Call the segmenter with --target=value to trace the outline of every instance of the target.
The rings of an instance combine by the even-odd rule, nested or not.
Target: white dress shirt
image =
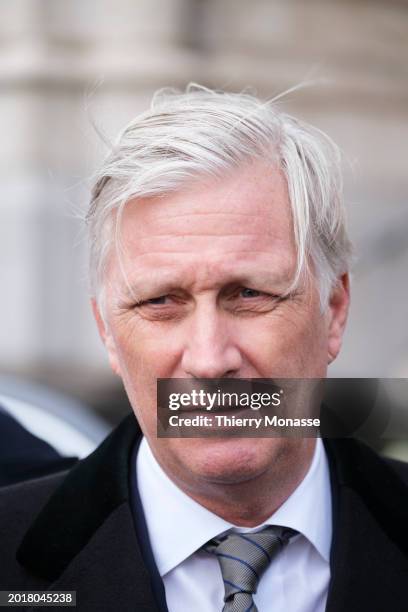
[[[331,495],[328,464],[322,441],[317,439],[313,460],[304,479],[279,509],[265,522],[253,529],[236,527],[208,510],[196,502],[175,485],[158,464],[144,437],[139,448],[136,463],[138,489],[144,512],[152,549],[159,573],[163,580],[169,612],[221,612],[223,605],[224,587],[217,558],[199,549],[212,538],[232,528],[241,532],[257,531],[262,526],[275,524],[293,528],[299,532],[269,565],[260,581],[257,592],[253,598],[260,612],[324,612],[326,603],[330,573],[329,559],[332,533]]]

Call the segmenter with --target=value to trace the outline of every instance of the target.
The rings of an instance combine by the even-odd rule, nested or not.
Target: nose
[[[186,332],[188,336],[184,348],[181,365],[185,375],[192,378],[217,378],[238,376],[243,361],[242,356],[234,337],[233,322],[229,321],[224,313],[218,311],[216,305],[206,304],[196,308],[190,320],[190,324]]]

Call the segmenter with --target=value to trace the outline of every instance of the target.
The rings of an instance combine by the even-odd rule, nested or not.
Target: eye
[[[133,310],[141,319],[152,322],[176,322],[183,318],[188,310],[188,301],[182,298],[184,297],[172,292],[168,294],[160,295],[156,297],[148,298],[140,301],[134,305]]]
[[[165,304],[167,296],[163,295],[165,296],[161,296],[154,298],[149,299],[144,302],[146,304],[158,305]]]
[[[261,295],[259,291],[251,289],[252,288],[244,288],[240,290],[241,297],[246,298],[251,298],[258,297]]]
[[[137,309],[138,308],[139,308],[151,305],[155,306],[156,305],[165,305],[168,296],[167,295],[163,295],[154,298],[150,298],[139,302],[135,305]]]
[[[260,290],[254,289],[250,287],[240,286],[235,286],[227,296],[225,303],[225,307],[237,316],[254,316],[272,312],[284,298],[280,296]]]

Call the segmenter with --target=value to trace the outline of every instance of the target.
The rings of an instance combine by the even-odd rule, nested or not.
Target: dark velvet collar
[[[337,487],[339,503],[346,490],[356,492],[368,510],[376,520],[391,541],[408,557],[408,530],[406,526],[408,514],[408,464],[400,464],[404,469],[406,476],[405,482],[392,466],[390,461],[380,457],[366,445],[352,438],[342,439],[325,439],[324,442],[329,460],[333,488]]]
[[[133,446],[142,433],[134,416],[130,414],[124,420],[92,454],[80,462],[71,470],[40,512],[27,532],[17,552],[18,561],[38,576],[47,580],[56,580],[79,551],[83,549],[108,516],[124,501],[130,504],[129,481],[129,463]],[[388,536],[404,553],[408,555],[408,535],[406,527],[408,512],[408,488],[393,469],[366,446],[351,439],[337,440],[325,440],[332,476],[332,484],[341,500],[345,489],[352,489],[361,497],[364,504]]]
[[[25,536],[17,552],[17,559],[22,565],[31,569],[36,576],[54,581],[58,577],[76,554],[83,548],[109,515],[123,502],[129,500],[129,487],[128,482],[130,454],[136,438],[142,434],[132,412],[121,423],[92,454],[81,461],[69,472],[64,480],[38,515]]]

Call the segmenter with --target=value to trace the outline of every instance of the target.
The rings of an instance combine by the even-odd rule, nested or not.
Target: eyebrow
[[[167,272],[162,269],[159,271],[154,271],[147,276],[147,278],[138,280],[125,280],[124,286],[122,287],[121,291],[125,297],[133,299],[142,300],[149,296],[150,294],[159,292],[163,294],[171,290],[174,290],[177,286],[181,286],[180,279],[175,277],[174,272],[169,271]]]
[[[142,301],[153,295],[155,296],[164,295],[177,289],[182,289],[187,290],[189,283],[186,283],[186,276],[178,273],[175,274],[173,269],[166,271],[162,269],[149,275],[146,280],[128,280],[121,289],[121,293],[125,299],[130,299],[138,301]],[[239,285],[250,288],[253,287],[267,290],[272,284],[278,289],[283,289],[293,278],[288,272],[286,268],[282,266],[280,273],[273,273],[269,270],[261,269],[251,271],[247,270],[240,273],[226,274],[224,281],[220,280],[219,287],[221,288],[230,285]]]

